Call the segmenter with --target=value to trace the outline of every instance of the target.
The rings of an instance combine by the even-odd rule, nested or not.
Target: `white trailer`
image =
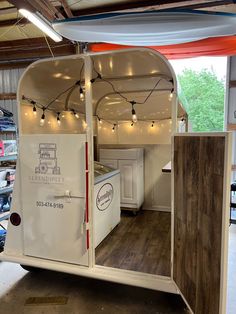
[[[227,259],[228,224],[229,220],[230,133],[177,133],[178,119],[186,115],[178,102],[176,77],[168,61],[160,54],[150,49],[137,48],[101,53],[76,55],[38,61],[29,66],[21,79],[18,90],[19,138],[20,144],[13,198],[5,249],[0,255],[0,259],[26,265],[163,291],[181,294],[192,313],[203,314],[226,313]],[[169,157],[172,161],[171,177],[164,177],[159,186],[161,197],[168,196],[171,207],[171,221],[170,274],[166,276],[156,274],[96,265],[94,228],[95,224],[94,205],[94,134],[98,139],[99,144],[115,146],[126,145],[139,147],[145,144],[155,144],[158,137],[160,144],[171,143],[171,153]],[[48,153],[39,160],[39,151],[46,143],[55,150],[53,154]],[[107,189],[102,197],[110,201],[111,190]],[[152,187],[155,182],[149,182],[149,176],[145,175],[145,184]],[[146,167],[154,161],[146,154]],[[158,150],[164,157],[162,148],[158,145]],[[153,169],[159,167],[158,162],[154,163]],[[138,118],[138,122],[133,121],[135,113]],[[171,181],[171,190],[166,187]],[[42,165],[46,158],[46,164]]]

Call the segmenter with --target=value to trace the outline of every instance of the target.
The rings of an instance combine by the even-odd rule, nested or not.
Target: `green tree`
[[[219,131],[223,130],[224,122],[224,94],[225,94],[223,81],[219,80],[214,72],[204,69],[199,72],[194,71],[190,69],[186,69],[178,76],[178,80],[180,85],[180,100],[184,106],[188,114],[189,120],[192,126],[192,131]]]

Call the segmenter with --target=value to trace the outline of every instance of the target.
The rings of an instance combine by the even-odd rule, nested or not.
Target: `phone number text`
[[[60,209],[64,208],[64,205],[60,203],[49,202],[37,201],[36,202],[36,206],[39,207],[45,207],[60,208]]]

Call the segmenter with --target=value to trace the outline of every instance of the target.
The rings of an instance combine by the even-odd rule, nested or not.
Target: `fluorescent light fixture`
[[[47,23],[41,18],[39,17],[35,14],[25,9],[19,9],[19,13],[29,20],[31,22],[41,30],[52,39],[56,42],[58,42],[62,41],[63,38]]]

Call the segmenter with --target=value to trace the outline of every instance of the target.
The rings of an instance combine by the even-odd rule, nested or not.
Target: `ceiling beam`
[[[216,1],[203,3],[201,3],[187,5],[182,8],[187,9],[201,9],[214,7],[219,6],[226,5],[234,3],[234,2],[230,0],[226,1],[228,0],[224,0],[220,1]]]
[[[36,4],[42,8],[44,10],[49,11],[53,13],[54,18],[61,19],[65,19],[65,18],[61,13],[61,12],[57,10],[57,8],[53,6],[49,0],[43,0],[45,1],[37,0],[32,0],[34,1],[30,1],[32,5]]]
[[[26,9],[34,13],[37,12],[38,12],[44,16],[44,17],[50,21],[53,21],[55,18],[54,13],[51,12],[45,4],[41,3],[41,5],[37,4],[39,3],[35,1],[37,0],[9,0],[10,3],[14,5],[17,9]]]
[[[16,98],[16,93],[0,93],[0,100],[15,100]]]
[[[68,18],[72,18],[73,16],[72,12],[67,3],[66,0],[60,0],[62,6],[66,14],[67,14]]]
[[[0,11],[0,16],[4,15],[17,13],[17,8],[13,6],[9,7],[1,8]]]
[[[9,27],[14,25],[19,21],[19,17],[18,19],[2,20],[0,20],[0,27]],[[24,18],[20,20],[19,24],[27,24],[30,22],[25,18]]]
[[[194,5],[199,8],[210,7],[221,5],[231,4],[235,3],[234,0],[227,0],[223,1],[219,0],[202,0],[198,1],[192,0],[166,0],[168,1],[160,0],[145,0],[147,1],[139,0],[134,0],[136,1],[131,1],[123,3],[117,3],[101,6],[86,9],[72,10],[74,16],[81,16],[86,15],[103,13],[117,11],[132,10],[137,9],[141,10],[154,9],[159,10],[163,9],[180,8],[188,8]]]
[[[44,38],[34,38],[32,39],[28,39],[9,41],[0,42],[0,63],[6,63],[6,61],[10,62],[19,60],[32,59],[46,57],[51,57],[50,51]],[[59,56],[75,54],[76,52],[76,45],[67,40],[63,40],[61,43],[56,43],[52,40],[48,39],[48,41],[53,52],[54,56]]]

